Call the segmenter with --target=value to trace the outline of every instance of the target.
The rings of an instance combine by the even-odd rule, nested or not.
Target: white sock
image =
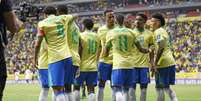
[[[90,93],[88,96],[88,101],[95,101],[96,99],[96,97],[94,93]]]
[[[124,101],[124,98],[122,92],[118,91],[118,93],[117,91],[115,95],[116,97],[116,101]]]
[[[99,88],[97,93],[97,97],[96,100],[99,101],[103,101],[104,95],[104,88],[100,87]]]
[[[52,101],[56,101],[56,97],[53,91],[52,93]]]
[[[140,101],[146,101],[147,89],[146,88],[142,88],[141,91]]]
[[[80,91],[76,90],[74,92],[74,101],[80,101]]]
[[[128,101],[129,100],[129,96],[128,91],[124,91],[123,96],[124,101]]]
[[[69,101],[73,101],[73,100],[72,96],[73,98],[72,93],[65,93],[66,100],[67,98]]]
[[[69,101],[68,98],[67,100],[64,94],[60,94],[56,96],[56,101]]]
[[[49,88],[42,88],[40,92],[39,99],[39,101],[47,101],[48,97],[48,94]]]
[[[116,92],[116,91],[113,87],[112,89],[112,101],[116,101],[116,96],[115,98],[116,94],[115,96]]]
[[[166,88],[165,90],[166,92],[169,96],[171,100],[172,101],[178,101],[176,94],[171,88]]]
[[[157,92],[157,101],[165,101],[164,89],[162,88],[156,88]]]
[[[127,101],[136,101],[135,89],[133,88],[129,88],[129,93],[128,91],[129,96],[129,100]]]

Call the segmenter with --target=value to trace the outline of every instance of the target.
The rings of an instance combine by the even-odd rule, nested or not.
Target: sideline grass
[[[40,86],[37,84],[8,84],[5,89],[4,96],[4,100],[2,101],[36,101],[38,100],[38,96],[40,91]],[[177,85],[172,88],[176,91],[178,97],[178,101],[201,101],[201,85]],[[149,85],[148,92],[148,94],[147,101],[156,101],[156,93],[154,87],[154,85]],[[111,101],[111,92],[108,86],[107,87],[105,93],[106,96],[105,97],[104,101]],[[138,88],[136,92],[138,98],[136,99],[139,99],[139,94],[140,90],[139,89],[139,85]],[[167,94],[166,97],[166,101],[171,101],[168,98]],[[51,94],[49,94],[49,101],[51,101]],[[83,101],[87,101],[87,99],[83,99],[85,100],[80,100]]]

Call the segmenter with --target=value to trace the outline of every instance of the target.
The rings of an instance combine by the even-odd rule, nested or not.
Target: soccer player
[[[127,29],[128,28],[133,29],[133,22],[134,16],[133,18],[132,14],[127,14],[125,18],[124,25]]]
[[[114,28],[113,30],[109,31],[106,37],[106,47],[104,51],[105,56],[108,56],[110,48],[112,48],[113,62],[112,79],[111,78],[113,89],[115,89],[115,95],[116,101],[131,101],[129,96],[131,95],[129,93],[128,95],[128,90],[134,86],[136,81],[135,80],[135,71],[133,63],[133,56],[134,58],[133,49],[134,45],[135,45],[142,51],[146,53],[150,52],[149,51],[148,49],[144,49],[140,47],[139,47],[139,43],[136,42],[136,40],[135,35],[131,29],[125,28],[123,24],[124,22],[124,16],[122,15],[116,15],[116,19],[115,19],[118,26],[119,27]]]
[[[49,89],[48,74],[48,58],[47,54],[48,56],[47,52],[48,53],[47,49],[47,45],[45,41],[45,39],[42,40],[44,41],[42,41],[39,55],[38,64],[38,71],[40,83],[42,88],[40,92],[39,99],[39,101],[47,101]]]
[[[76,71],[79,76],[79,69],[78,71],[80,64],[80,57],[78,51],[79,50],[80,34],[79,28],[76,24],[75,21],[72,21],[72,22],[65,26],[69,27],[67,28],[67,32],[65,33],[69,33],[67,35],[67,39],[70,50],[70,52],[72,56],[73,65],[72,68],[67,68],[69,69],[67,75],[68,73],[67,77],[71,79],[69,81],[68,79],[65,83],[65,91],[66,95],[70,96],[69,97],[69,100],[71,101],[72,97],[71,95],[72,89],[71,85],[72,85],[76,75]],[[68,14],[68,9],[66,5],[60,5],[57,7],[58,15],[64,15]]]
[[[98,37],[100,38],[101,42],[101,46],[102,48],[100,56],[100,60],[98,66],[98,81],[99,79],[98,85],[99,89],[98,87],[97,100],[98,101],[103,101],[104,96],[104,92],[105,84],[107,80],[111,80],[112,64],[112,54],[109,55],[109,57],[104,57],[103,51],[105,46],[107,32],[110,30],[111,30],[115,27],[114,20],[114,12],[111,10],[106,10],[104,13],[105,18],[106,22],[106,25],[103,26],[98,29]],[[112,98],[114,98],[113,96]]]
[[[68,71],[66,70],[69,68],[71,68],[72,64],[72,60],[68,45],[67,40],[67,36],[66,38],[67,33],[65,33],[66,24],[67,25],[74,20],[75,17],[72,15],[67,15],[55,16],[57,12],[55,8],[50,6],[47,6],[44,11],[46,19],[43,20],[39,22],[38,27],[38,31],[37,40],[35,46],[35,63],[37,66],[38,56],[39,52],[43,38],[45,38],[46,42],[48,46],[48,69],[50,81],[50,86],[53,88],[55,96],[56,96],[56,101],[68,101],[64,94],[64,86],[65,82],[68,78],[64,76],[66,76]]]
[[[137,48],[135,48],[133,53],[135,54],[134,59],[135,64],[134,65],[136,71],[135,75],[136,79],[136,83],[138,83],[140,84],[141,92],[140,101],[146,101],[147,89],[148,83],[150,82],[149,69],[150,65],[154,63],[153,50],[152,53],[144,53],[140,52]],[[136,14],[135,22],[135,26],[136,26],[134,30],[132,31],[134,31],[136,35],[136,39],[140,44],[143,48],[148,48],[152,45],[153,45],[153,36],[152,32],[144,28],[147,20],[148,19],[147,16],[141,13],[137,13],[139,14]],[[134,86],[134,97],[132,98],[135,98],[135,92],[136,86]],[[131,100],[134,101],[136,101],[136,99]],[[149,57],[152,55],[152,58]],[[132,89],[131,94],[133,91]],[[151,64],[149,63],[151,62]]]
[[[151,26],[154,31],[154,43],[156,46],[156,52],[155,65],[157,69],[156,76],[155,74],[156,86],[156,90],[158,95],[157,100],[158,101],[165,101],[165,97],[164,92],[168,92],[167,93],[172,101],[177,101],[176,93],[170,88],[170,85],[174,85],[175,83],[175,61],[173,57],[172,52],[170,48],[171,46],[170,41],[170,37],[166,30],[163,28],[165,24],[165,20],[163,16],[161,14],[157,13],[157,14],[152,15],[151,22]]]
[[[101,49],[100,46],[100,42],[99,38],[98,38],[96,33],[92,32],[92,29],[94,24],[92,20],[90,19],[84,19],[83,23],[85,28],[85,30],[82,34],[81,32],[81,42],[80,51],[79,51],[81,59],[80,70],[80,75],[77,79],[76,77],[75,86],[75,95],[76,100],[74,101],[79,101],[80,99],[80,86],[83,85],[84,82],[86,82],[87,89],[88,93],[88,101],[94,101],[96,100],[95,93],[95,87],[97,84],[97,65],[99,57],[99,50]]]

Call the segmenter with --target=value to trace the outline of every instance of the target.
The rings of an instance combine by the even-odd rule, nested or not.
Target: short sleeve
[[[158,32],[157,32],[155,36],[156,41],[155,39],[155,41],[158,43],[164,40],[162,33]]]
[[[65,22],[64,23],[68,25],[69,23],[73,21],[73,15],[61,15],[64,19]]]
[[[45,34],[44,29],[43,31],[41,24],[40,26],[40,22],[38,25],[37,32],[37,36],[44,36]]]

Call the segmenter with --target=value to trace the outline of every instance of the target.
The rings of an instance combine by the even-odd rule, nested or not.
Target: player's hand
[[[154,76],[157,72],[156,66],[154,65],[152,65],[151,68],[151,77],[155,77]]]

